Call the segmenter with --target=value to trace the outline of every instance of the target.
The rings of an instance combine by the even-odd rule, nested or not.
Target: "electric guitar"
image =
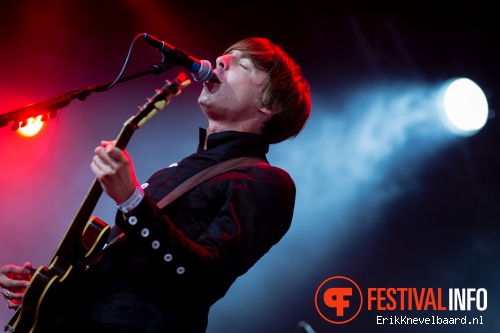
[[[96,178],[92,184],[64,236],[49,263],[48,267],[42,266],[37,269],[25,291],[21,305],[5,327],[5,331],[13,333],[45,333],[52,332],[64,322],[67,313],[71,308],[69,298],[85,277],[85,273],[103,248],[111,228],[95,216],[91,217],[93,211],[103,191],[99,182]],[[139,108],[139,112],[125,122],[115,142],[115,146],[121,149],[125,149],[133,133],[170,102],[171,98],[181,93],[181,89],[192,83],[183,72],[173,82],[167,81],[164,87],[158,89],[153,97],[148,99],[147,103]]]

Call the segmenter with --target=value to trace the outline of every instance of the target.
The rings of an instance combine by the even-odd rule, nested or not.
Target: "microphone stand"
[[[58,109],[65,107],[73,100],[77,98],[82,101],[86,99],[92,92],[101,92],[106,90],[110,85],[124,82],[150,74],[159,75],[174,66],[162,64],[153,64],[150,69],[128,75],[117,80],[104,83],[91,87],[83,87],[67,92],[63,94],[40,102],[29,104],[23,107],[6,113],[0,114],[0,127],[7,126],[11,120],[13,122],[12,131],[16,130],[20,127],[19,123],[25,121],[30,118],[42,115],[41,121],[44,121],[56,117]]]

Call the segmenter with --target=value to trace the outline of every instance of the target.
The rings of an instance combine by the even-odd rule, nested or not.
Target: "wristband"
[[[121,204],[117,205],[117,208],[124,213],[127,213],[139,205],[145,194],[144,195],[144,190],[139,184],[135,189],[133,193],[126,201]]]

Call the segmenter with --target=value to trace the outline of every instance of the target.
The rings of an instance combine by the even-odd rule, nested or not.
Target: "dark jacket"
[[[202,149],[205,138],[205,131],[201,129],[199,146],[196,152],[177,163],[154,174],[143,184],[146,195],[137,208],[126,214],[118,212],[112,237],[123,232],[123,238],[105,250],[102,259],[91,268],[82,306],[80,313],[81,325],[90,325],[95,332],[99,326],[102,332],[125,332],[160,333],[185,332],[200,333],[206,330],[209,307],[223,296],[237,277],[243,274],[251,267],[283,237],[291,223],[295,199],[295,184],[285,171],[265,163],[237,169],[215,177],[196,187],[161,210],[155,204],[187,178],[214,164],[234,157],[247,156],[265,158],[269,146],[261,135],[230,131],[209,135],[207,150]]]

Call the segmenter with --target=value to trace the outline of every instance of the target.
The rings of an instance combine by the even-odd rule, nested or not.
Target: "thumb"
[[[23,266],[24,269],[25,267],[25,273],[29,276],[31,277],[31,273],[32,274],[37,270],[33,269],[32,264],[31,262],[25,262]]]

